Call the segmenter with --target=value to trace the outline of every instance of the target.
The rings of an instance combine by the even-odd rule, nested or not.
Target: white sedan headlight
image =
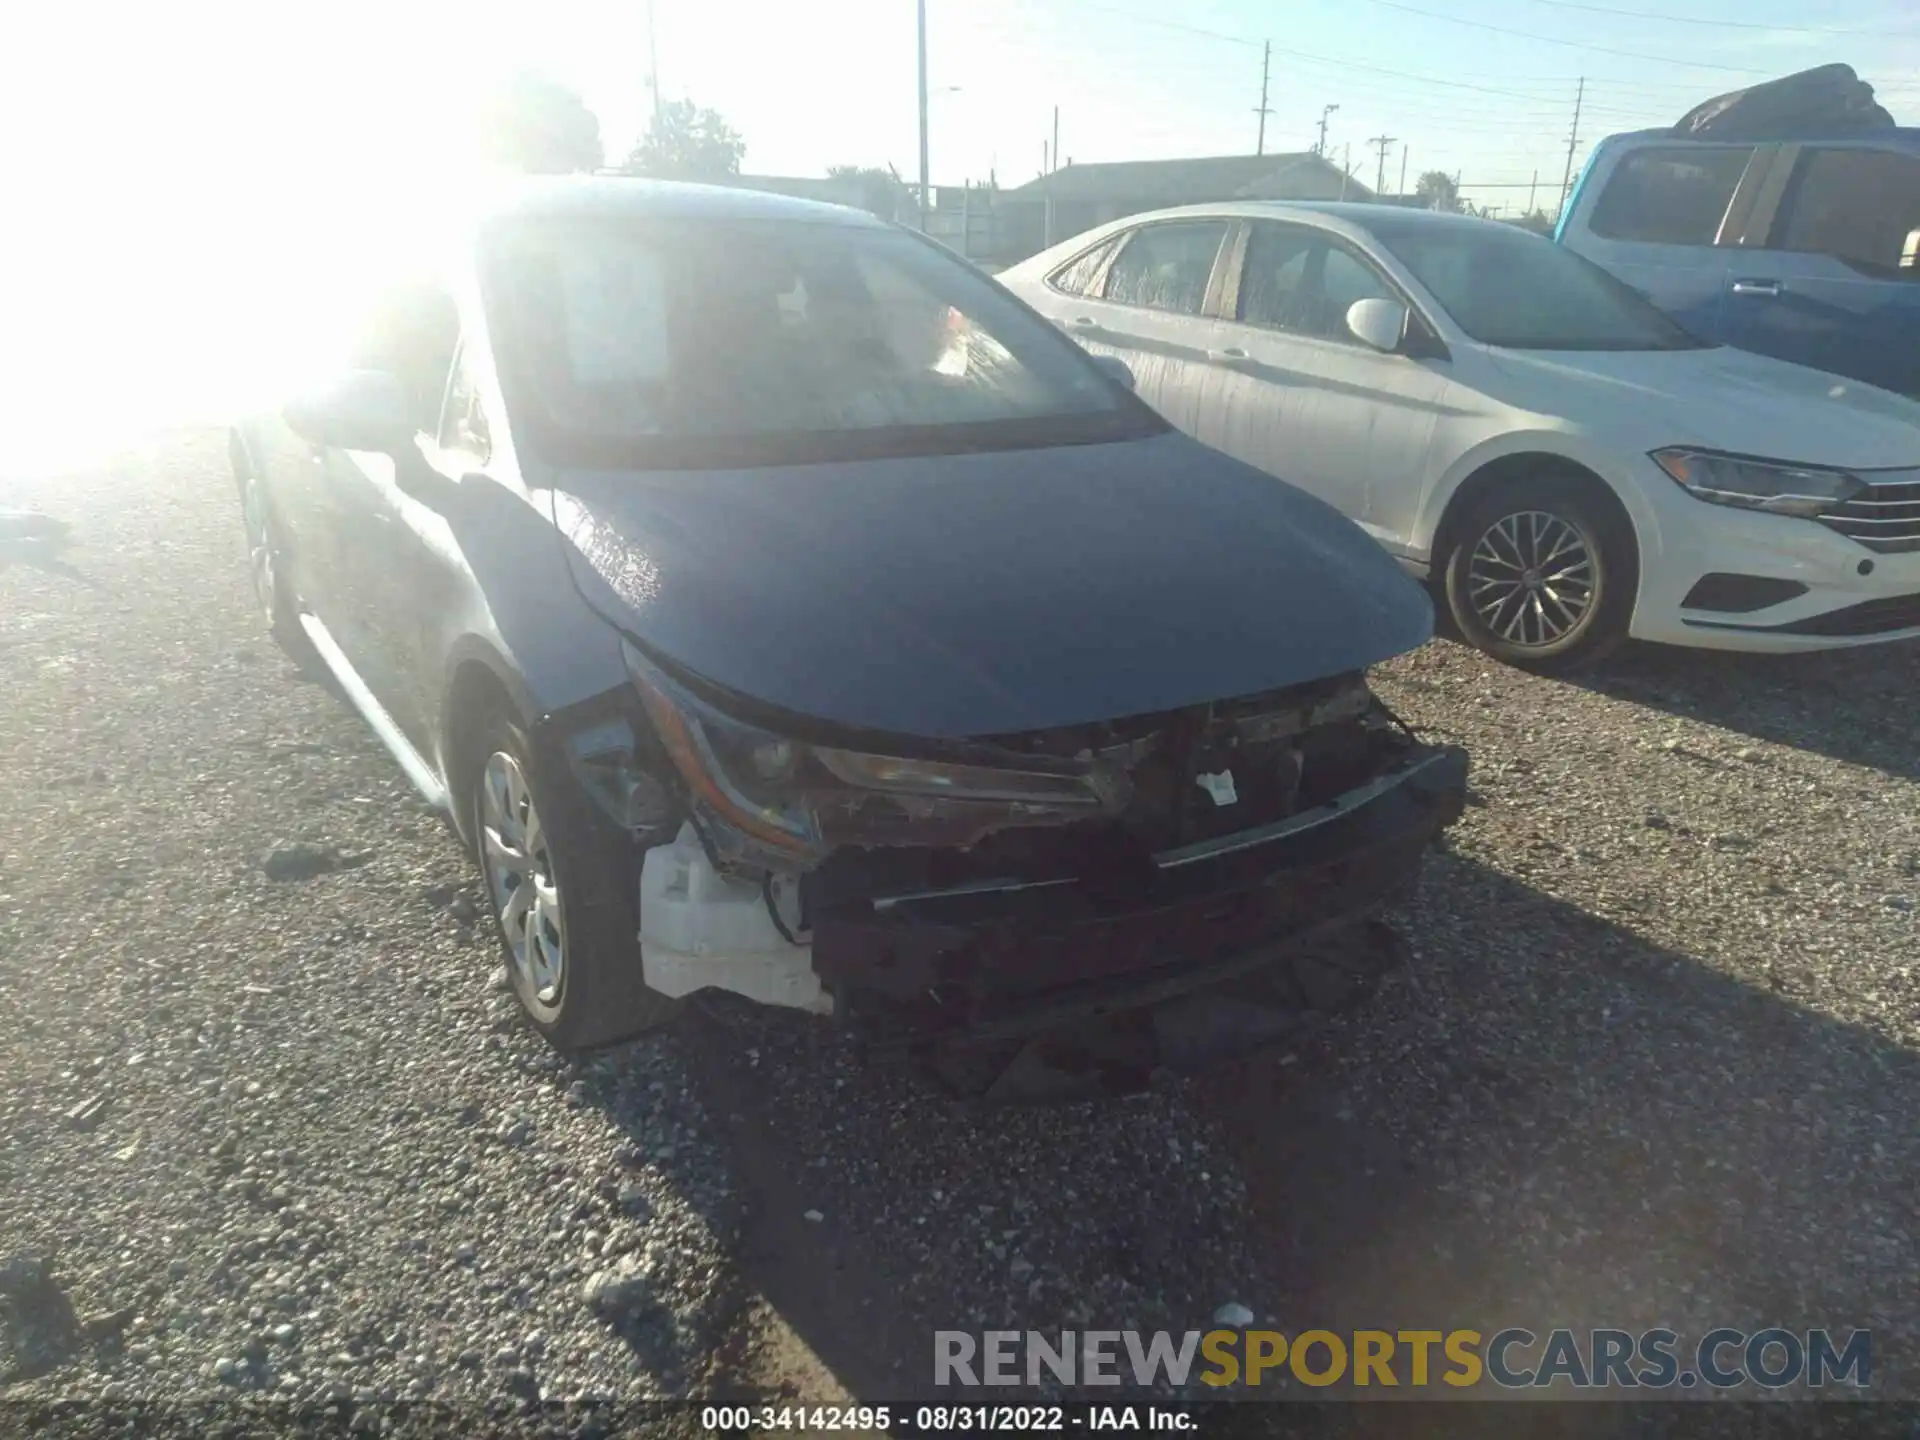
[[[1868,487],[1855,476],[1843,470],[1742,457],[1676,446],[1653,453],[1652,457],[1665,473],[1698,499],[1712,503],[1799,517],[1817,517],[1859,495]]]

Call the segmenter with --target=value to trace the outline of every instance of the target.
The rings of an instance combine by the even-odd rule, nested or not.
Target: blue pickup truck
[[[1630,284],[1702,337],[1829,371],[1920,399],[1920,128],[1890,128],[1845,138],[1757,143],[1707,140],[1660,130],[1621,134],[1603,141],[1590,157],[1563,213],[1555,238]]]

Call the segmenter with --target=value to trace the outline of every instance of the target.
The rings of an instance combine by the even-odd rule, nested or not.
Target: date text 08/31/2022
[[[1001,1432],[1128,1431],[1184,1433],[1198,1429],[1194,1415],[1177,1407],[1127,1404],[1078,1406],[1044,1405],[942,1405],[903,1406],[712,1406],[702,1409],[702,1427],[709,1431],[744,1432],[791,1431],[798,1434],[816,1434],[841,1430],[853,1433],[912,1431],[943,1434],[959,1431]]]

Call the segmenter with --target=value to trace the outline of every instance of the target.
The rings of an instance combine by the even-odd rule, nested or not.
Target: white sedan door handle
[[[1248,351],[1238,347],[1230,347],[1223,349],[1211,349],[1207,352],[1209,360],[1213,363],[1228,366],[1242,366],[1251,362],[1252,358]]]
[[[1782,284],[1777,280],[1753,279],[1735,279],[1732,284],[1732,292],[1737,295],[1777,298],[1782,294]]]

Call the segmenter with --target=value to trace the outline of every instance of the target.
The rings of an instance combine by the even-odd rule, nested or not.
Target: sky
[[[1268,150],[1310,149],[1329,104],[1328,151],[1371,185],[1383,170],[1372,137],[1391,136],[1384,169],[1389,190],[1433,167],[1459,173],[1467,193],[1484,202],[1523,208],[1536,169],[1548,209],[1564,174],[1579,78],[1588,80],[1575,162],[1606,132],[1670,122],[1708,96],[1815,64],[1844,59],[1883,90],[1895,111],[1920,123],[1920,7],[1907,0],[1594,0],[1593,8],[1553,0],[1027,0],[928,0],[931,171],[935,185],[995,177],[1007,185],[1038,175],[1058,106],[1062,159],[1088,161],[1254,152],[1264,41],[1272,44],[1266,140]],[[760,7],[717,0],[653,0],[661,92],[718,108],[745,136],[750,173],[817,173],[828,163],[892,163],[910,178],[917,172],[913,0],[843,0],[837,4]],[[611,149],[622,149],[647,116],[645,0],[633,0],[623,31],[634,38],[570,74],[602,114]]]
[[[716,108],[745,138],[748,173],[817,175],[833,164],[893,165],[911,179],[918,168],[914,0],[346,0],[296,7],[270,0],[181,0],[139,8],[118,0],[68,0],[14,17],[0,57],[0,173],[8,185],[9,219],[0,234],[0,382],[11,394],[98,395],[103,374],[154,410],[178,407],[180,393],[262,377],[294,315],[335,309],[364,256],[403,237],[416,201],[472,184],[463,142],[478,96],[514,69],[539,69],[578,89],[600,117],[610,159],[630,149],[650,115],[649,9],[662,96]],[[1575,164],[1604,133],[1670,121],[1720,91],[1834,59],[1854,64],[1900,118],[1920,124],[1920,5],[1913,0],[1169,0],[927,0],[932,180],[1022,183],[1040,173],[1058,107],[1061,158],[1080,162],[1252,152],[1257,139],[1263,43],[1271,42],[1266,148],[1309,149],[1329,104],[1328,152],[1369,184],[1437,168],[1458,174],[1468,196],[1513,212],[1557,203],[1580,78],[1586,78]],[[1383,165],[1370,139],[1391,136]]]

